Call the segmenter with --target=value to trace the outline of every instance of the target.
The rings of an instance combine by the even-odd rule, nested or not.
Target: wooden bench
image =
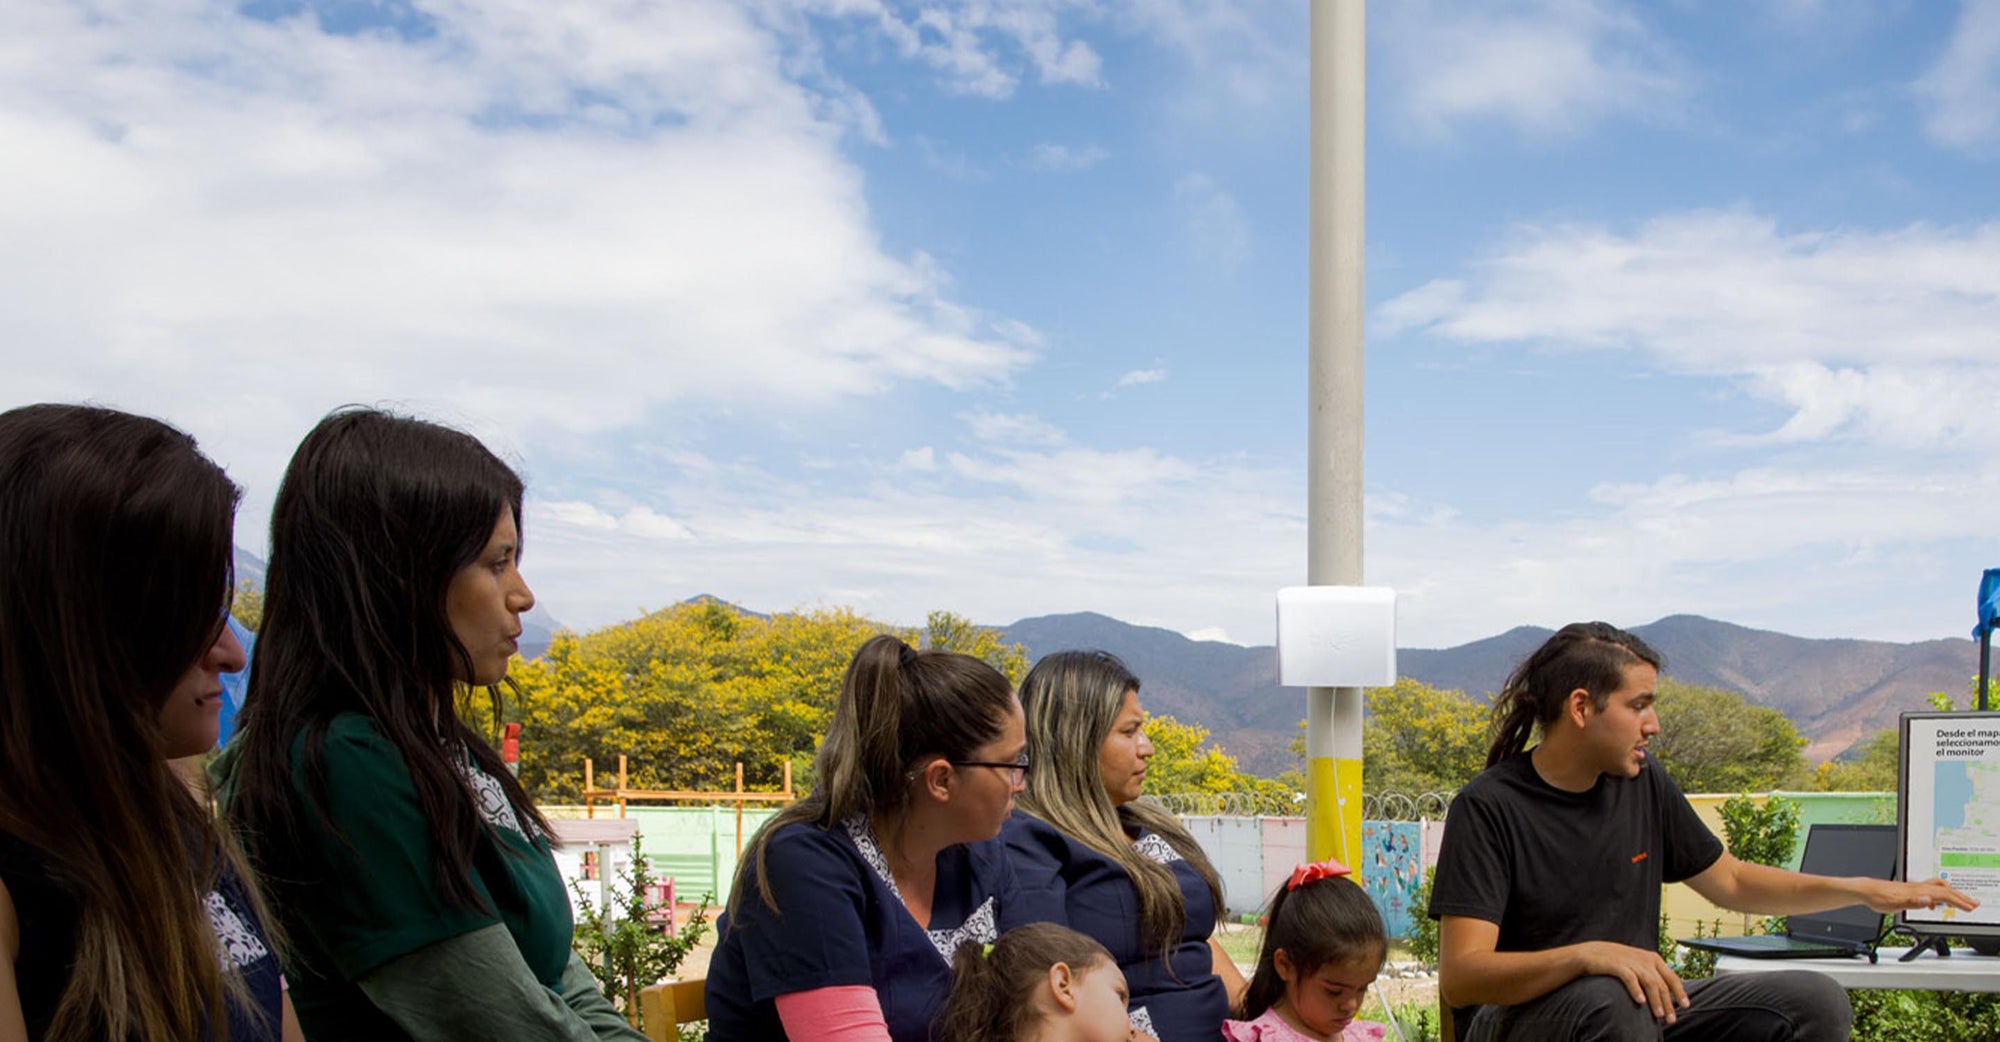
[[[647,1038],[653,1042],[677,1042],[679,1025],[706,1020],[705,995],[705,978],[652,985],[640,991],[639,1001]]]

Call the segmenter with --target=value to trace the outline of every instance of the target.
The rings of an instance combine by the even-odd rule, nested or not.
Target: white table
[[[2000,992],[2000,956],[1982,956],[1969,949],[1954,949],[1951,957],[1940,957],[1928,951],[1909,962],[1897,961],[1909,948],[1880,948],[1877,963],[1870,964],[1865,956],[1830,959],[1755,959],[1723,954],[1716,959],[1714,974],[1753,973],[1803,969],[1825,974],[1845,988],[1894,989],[1979,992]]]

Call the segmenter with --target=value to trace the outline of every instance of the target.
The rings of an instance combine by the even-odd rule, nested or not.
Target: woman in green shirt
[[[298,1018],[313,1041],[459,1039],[559,1040],[641,1039],[610,1006],[570,947],[573,929],[567,894],[550,855],[549,826],[486,741],[460,721],[454,700],[466,687],[485,687],[496,700],[533,596],[518,570],[523,484],[475,438],[448,428],[367,408],[331,413],[306,437],[288,467],[274,506],[263,628],[225,787],[228,812],[263,875],[292,948],[286,971]]]

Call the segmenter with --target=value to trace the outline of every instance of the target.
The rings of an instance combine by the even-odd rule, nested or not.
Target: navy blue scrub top
[[[735,910],[720,925],[720,942],[706,981],[709,1036],[715,1042],[775,1042],[786,1038],[774,1005],[776,996],[834,986],[866,985],[875,988],[894,1042],[930,1042],[931,1024],[953,985],[951,958],[961,944],[990,944],[1006,929],[1025,922],[1011,864],[998,840],[950,847],[939,854],[930,928],[920,927],[903,904],[881,852],[863,819],[825,830],[803,823],[785,826],[771,837],[765,849],[767,871],[778,913],[765,904],[749,880]]]
[[[1212,950],[1208,943],[1218,914],[1213,895],[1204,879],[1159,836],[1142,830],[1134,845],[1143,854],[1170,867],[1187,905],[1185,927],[1171,954],[1171,973],[1159,954],[1142,950],[1138,895],[1128,873],[1117,862],[1018,808],[1000,834],[1013,860],[1023,900],[1036,920],[1062,923],[1101,942],[1127,975],[1133,1024],[1164,1042],[1215,1042],[1229,1013],[1227,991],[1214,969]]]

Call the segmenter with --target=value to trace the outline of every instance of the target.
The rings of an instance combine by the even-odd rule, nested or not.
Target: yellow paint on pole
[[[1363,765],[1360,759],[1341,758],[1336,760],[1337,779],[1343,854],[1339,859],[1350,868],[1357,883],[1361,882],[1364,876],[1362,835],[1363,823]]]
[[[1350,867],[1358,883],[1364,869],[1361,863],[1362,801],[1362,762],[1357,759],[1313,757],[1307,765],[1308,807],[1306,846],[1308,860],[1319,861],[1332,858]]]

